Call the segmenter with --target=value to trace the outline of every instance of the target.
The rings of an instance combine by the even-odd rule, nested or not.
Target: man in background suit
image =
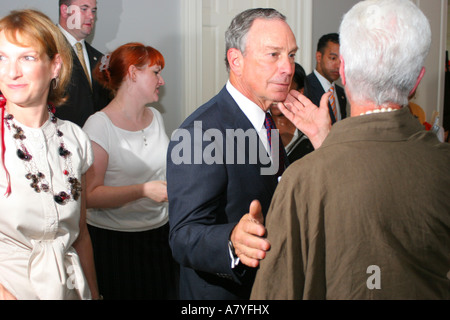
[[[59,26],[61,30],[74,50],[73,53],[73,67],[72,80],[67,89],[68,99],[64,105],[59,106],[56,110],[56,116],[62,119],[71,121],[82,127],[89,116],[105,107],[109,101],[109,92],[100,85],[96,80],[92,78],[92,71],[97,63],[101,61],[103,54],[94,48],[84,40],[91,34],[94,27],[95,19],[97,11],[97,0],[59,0]],[[80,43],[81,47],[82,57],[79,57],[77,53],[77,47]]]
[[[169,202],[170,242],[174,257],[181,266],[180,283],[180,299],[217,299],[221,300],[248,299],[253,282],[256,268],[271,245],[261,237],[265,234],[264,219],[278,181],[278,175],[263,173],[264,162],[257,154],[268,153],[268,139],[264,125],[267,112],[272,104],[286,99],[294,71],[294,60],[297,50],[296,39],[282,14],[272,9],[250,9],[236,16],[226,33],[227,65],[229,72],[229,81],[219,94],[195,111],[174,134],[168,150],[167,177]],[[239,132],[248,134],[248,138],[240,140]],[[209,153],[217,159],[214,163],[207,159]],[[187,154],[188,158],[183,162],[179,158]],[[272,149],[276,148],[274,143],[276,139],[272,137]],[[242,156],[245,161],[241,164],[238,160]],[[187,141],[187,148],[179,149]]]
[[[321,97],[333,87],[334,93],[334,101],[330,100],[329,107],[331,120],[333,124],[338,121],[346,118],[347,114],[346,110],[347,102],[344,89],[335,83],[340,78],[339,71],[340,66],[339,51],[339,35],[336,33],[331,33],[321,37],[318,43],[316,55],[316,68],[312,73],[307,76],[305,84],[305,96],[309,98],[317,107],[320,103]]]

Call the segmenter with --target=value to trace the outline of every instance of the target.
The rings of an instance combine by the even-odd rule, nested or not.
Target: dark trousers
[[[88,225],[93,246],[97,277],[99,289],[105,300],[174,300],[178,298],[179,267],[172,257],[168,241],[169,226],[168,224],[157,229],[141,232],[121,232],[102,229]]]

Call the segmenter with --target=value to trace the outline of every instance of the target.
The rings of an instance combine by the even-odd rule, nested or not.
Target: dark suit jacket
[[[180,299],[216,299],[221,300],[248,299],[254,279],[255,270],[240,265],[232,270],[228,244],[230,234],[243,215],[248,213],[251,202],[256,199],[261,202],[264,216],[266,214],[273,194],[278,182],[274,175],[261,175],[262,164],[259,158],[253,164],[249,161],[250,153],[255,147],[264,148],[258,136],[256,140],[230,139],[237,128],[246,131],[254,128],[248,119],[225,88],[217,96],[194,112],[173,135],[168,149],[167,176],[169,203],[170,235],[170,243],[175,260],[181,265],[180,284]],[[213,154],[219,159],[224,163],[206,164],[204,159],[201,164],[179,164],[177,158],[182,154],[180,147],[183,143],[186,147],[183,151],[193,163],[195,157],[202,154]],[[207,136],[214,135],[216,139],[204,138],[199,142],[197,138],[203,134]],[[245,164],[236,164],[240,155],[245,155]],[[212,146],[217,146],[216,153],[211,152]],[[185,138],[176,137],[181,132]]]
[[[306,77],[305,86],[305,96],[309,98],[314,104],[318,106],[320,105],[320,101],[325,91],[322,86],[319,80],[313,72]],[[347,113],[346,109],[347,105],[347,100],[345,94],[345,90],[341,87],[335,84],[336,90],[336,95],[339,102],[340,110],[342,118],[343,119],[347,117]],[[330,116],[333,124],[336,122],[331,106],[329,105]]]
[[[69,120],[77,124],[82,127],[89,116],[105,107],[110,101],[110,92],[99,84],[96,80],[92,80],[92,91],[86,77],[82,66],[74,50],[72,50],[73,56],[73,67],[71,83],[68,85],[67,92],[69,97],[65,104],[57,107],[55,115],[60,119]],[[89,56],[91,71],[95,68],[96,64],[101,61],[103,54],[91,46],[89,43],[85,42],[87,51]]]
[[[287,153],[288,159],[290,164],[291,164],[300,159],[306,155],[314,151],[314,148],[312,144],[307,136],[301,132],[299,132],[299,136],[294,139],[296,140],[292,142],[291,141],[292,145],[290,149]]]

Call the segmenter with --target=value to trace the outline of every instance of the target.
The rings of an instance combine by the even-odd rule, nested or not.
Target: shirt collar
[[[58,23],[58,26],[61,31],[68,41],[73,48],[77,42],[80,42],[82,45],[84,49],[85,46],[85,41],[84,39],[80,41],[76,40],[76,38],[72,35],[60,25]]]
[[[408,107],[403,107],[402,109],[395,111],[383,113],[379,113],[368,115],[355,116],[345,119],[334,124],[329,134],[323,143],[321,148],[334,144],[340,144],[358,141],[403,141],[409,139],[413,134],[425,130],[420,123],[411,113]]]
[[[252,124],[255,129],[259,132],[264,126],[265,117],[265,113],[260,107],[245,96],[233,86],[229,80],[228,80],[226,88],[239,107],[249,120]]]
[[[322,86],[325,92],[329,92],[327,91],[332,87],[330,86],[334,86],[334,82],[332,83],[329,81],[315,69],[314,68],[314,73],[318,79]]]

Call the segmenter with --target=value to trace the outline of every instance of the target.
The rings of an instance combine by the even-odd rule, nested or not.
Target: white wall
[[[450,23],[448,23],[447,28],[447,46],[446,46],[448,51],[450,52]],[[447,21],[450,21],[450,10],[447,10]],[[448,0],[447,4],[450,8],[450,0]]]
[[[360,1],[356,0],[313,0],[313,19],[312,32],[313,50],[312,55],[314,63],[312,65],[314,69],[316,64],[315,59],[315,55],[317,47],[317,43],[321,36],[330,33],[338,33],[340,25],[343,15],[353,7],[353,5]]]

